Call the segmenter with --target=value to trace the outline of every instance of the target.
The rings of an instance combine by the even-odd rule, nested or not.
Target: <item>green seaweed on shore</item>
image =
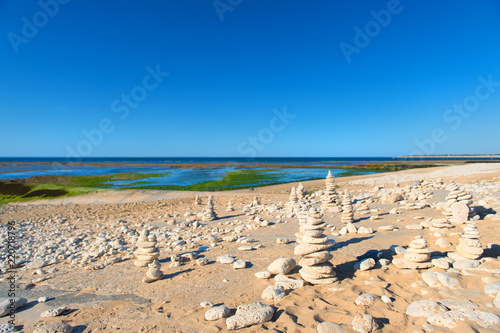
[[[280,174],[270,174],[269,171],[275,171],[275,169],[259,169],[257,170],[241,170],[233,172],[229,172],[226,176],[219,180],[203,182],[201,183],[189,185],[159,185],[135,186],[132,188],[139,189],[175,190],[182,191],[223,191],[256,187],[280,184],[283,183],[280,179]]]
[[[25,201],[29,201],[37,199],[47,199],[64,197],[96,191],[99,189],[91,188],[85,188],[54,184],[36,184],[13,182],[0,182],[0,205],[12,202]]]
[[[281,180],[282,178],[280,173],[269,173],[269,171],[276,171],[280,169],[274,169],[241,170],[228,173],[224,178],[214,181],[210,181],[189,185],[159,185],[137,186],[133,188],[138,189],[175,190],[178,191],[225,191],[275,185],[286,183]],[[306,181],[319,179],[323,179],[325,177],[308,177],[297,181]],[[353,176],[360,173],[352,172]]]
[[[55,184],[63,186],[81,187],[104,188],[112,188],[116,187],[113,181],[132,181],[137,180],[137,183],[141,183],[140,181],[145,178],[160,177],[165,175],[168,173],[155,173],[133,172],[128,173],[118,173],[106,175],[84,176],[59,176],[55,175],[49,176],[37,176],[25,179],[18,180],[18,182],[23,183],[50,184]]]

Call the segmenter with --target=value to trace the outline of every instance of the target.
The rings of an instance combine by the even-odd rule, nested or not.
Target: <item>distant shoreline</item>
[[[403,159],[409,158],[413,159],[418,158],[445,158],[443,159],[452,158],[458,158],[465,159],[469,158],[473,159],[482,158],[491,158],[500,159],[500,154],[485,154],[483,155],[421,155],[401,156],[397,156],[397,158],[405,158]]]
[[[141,163],[119,162],[64,162],[6,161],[0,161],[0,167],[10,166],[15,165],[45,165],[60,166],[60,169],[69,169],[83,166],[106,167],[128,166],[133,167],[168,167],[186,169],[192,169],[212,167],[229,167],[252,168],[294,168],[315,169],[319,168],[324,169],[337,169],[351,166],[378,165],[413,165],[432,164],[439,165],[444,163],[451,164],[462,164],[472,161],[456,160],[401,160],[396,160],[374,161],[367,160],[349,161],[328,160],[324,161],[313,161],[308,164],[253,162],[255,163],[233,162],[228,162],[224,163],[216,162],[194,163]],[[0,169],[0,173],[9,172],[16,172],[14,171],[3,171]]]

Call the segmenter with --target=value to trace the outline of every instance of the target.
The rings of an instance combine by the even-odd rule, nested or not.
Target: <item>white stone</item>
[[[376,263],[374,259],[372,258],[367,258],[358,262],[354,265],[354,269],[361,271],[365,271],[370,269],[374,267]]]
[[[214,321],[223,318],[227,317],[230,313],[230,309],[223,305],[221,306],[213,307],[206,311],[205,315],[205,319],[208,321]]]
[[[226,325],[229,330],[234,330],[250,326],[255,325],[261,324],[268,321],[272,319],[275,310],[274,307],[266,305],[260,301],[255,303],[247,304],[238,306],[237,310],[235,315],[230,317],[226,319]]]
[[[261,272],[256,272],[255,275],[257,278],[262,279],[268,279],[273,275],[268,271],[259,271]]]
[[[295,260],[292,258],[279,258],[275,260],[268,266],[268,271],[272,274],[283,274],[285,275],[289,273],[295,268],[296,264]]]
[[[261,296],[262,300],[277,302],[281,299],[286,296],[286,294],[283,287],[281,286],[268,286],[263,292]]]

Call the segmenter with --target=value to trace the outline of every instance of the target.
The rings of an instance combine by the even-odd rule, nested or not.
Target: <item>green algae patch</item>
[[[197,184],[187,185],[162,185],[140,186],[135,186],[132,188],[141,189],[173,190],[180,191],[224,191],[240,189],[245,189],[286,183],[289,181],[283,181],[282,173],[277,169],[263,169],[251,170],[241,170],[228,173],[226,176],[219,180],[203,182]],[[313,180],[316,179],[320,179],[323,177],[307,177],[299,181]]]
[[[29,201],[39,199],[49,199],[69,196],[91,192],[96,191],[94,188],[85,188],[53,184],[37,184],[13,182],[0,182],[0,205],[15,202]]]

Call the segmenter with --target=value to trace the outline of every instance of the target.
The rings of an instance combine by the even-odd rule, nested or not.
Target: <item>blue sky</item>
[[[494,0],[470,1],[393,0],[389,1],[266,1],[262,0],[180,1],[70,1],[66,0],[18,1],[0,2],[0,113],[1,117],[0,156],[262,156],[393,156],[417,153],[500,153],[500,3]]]

